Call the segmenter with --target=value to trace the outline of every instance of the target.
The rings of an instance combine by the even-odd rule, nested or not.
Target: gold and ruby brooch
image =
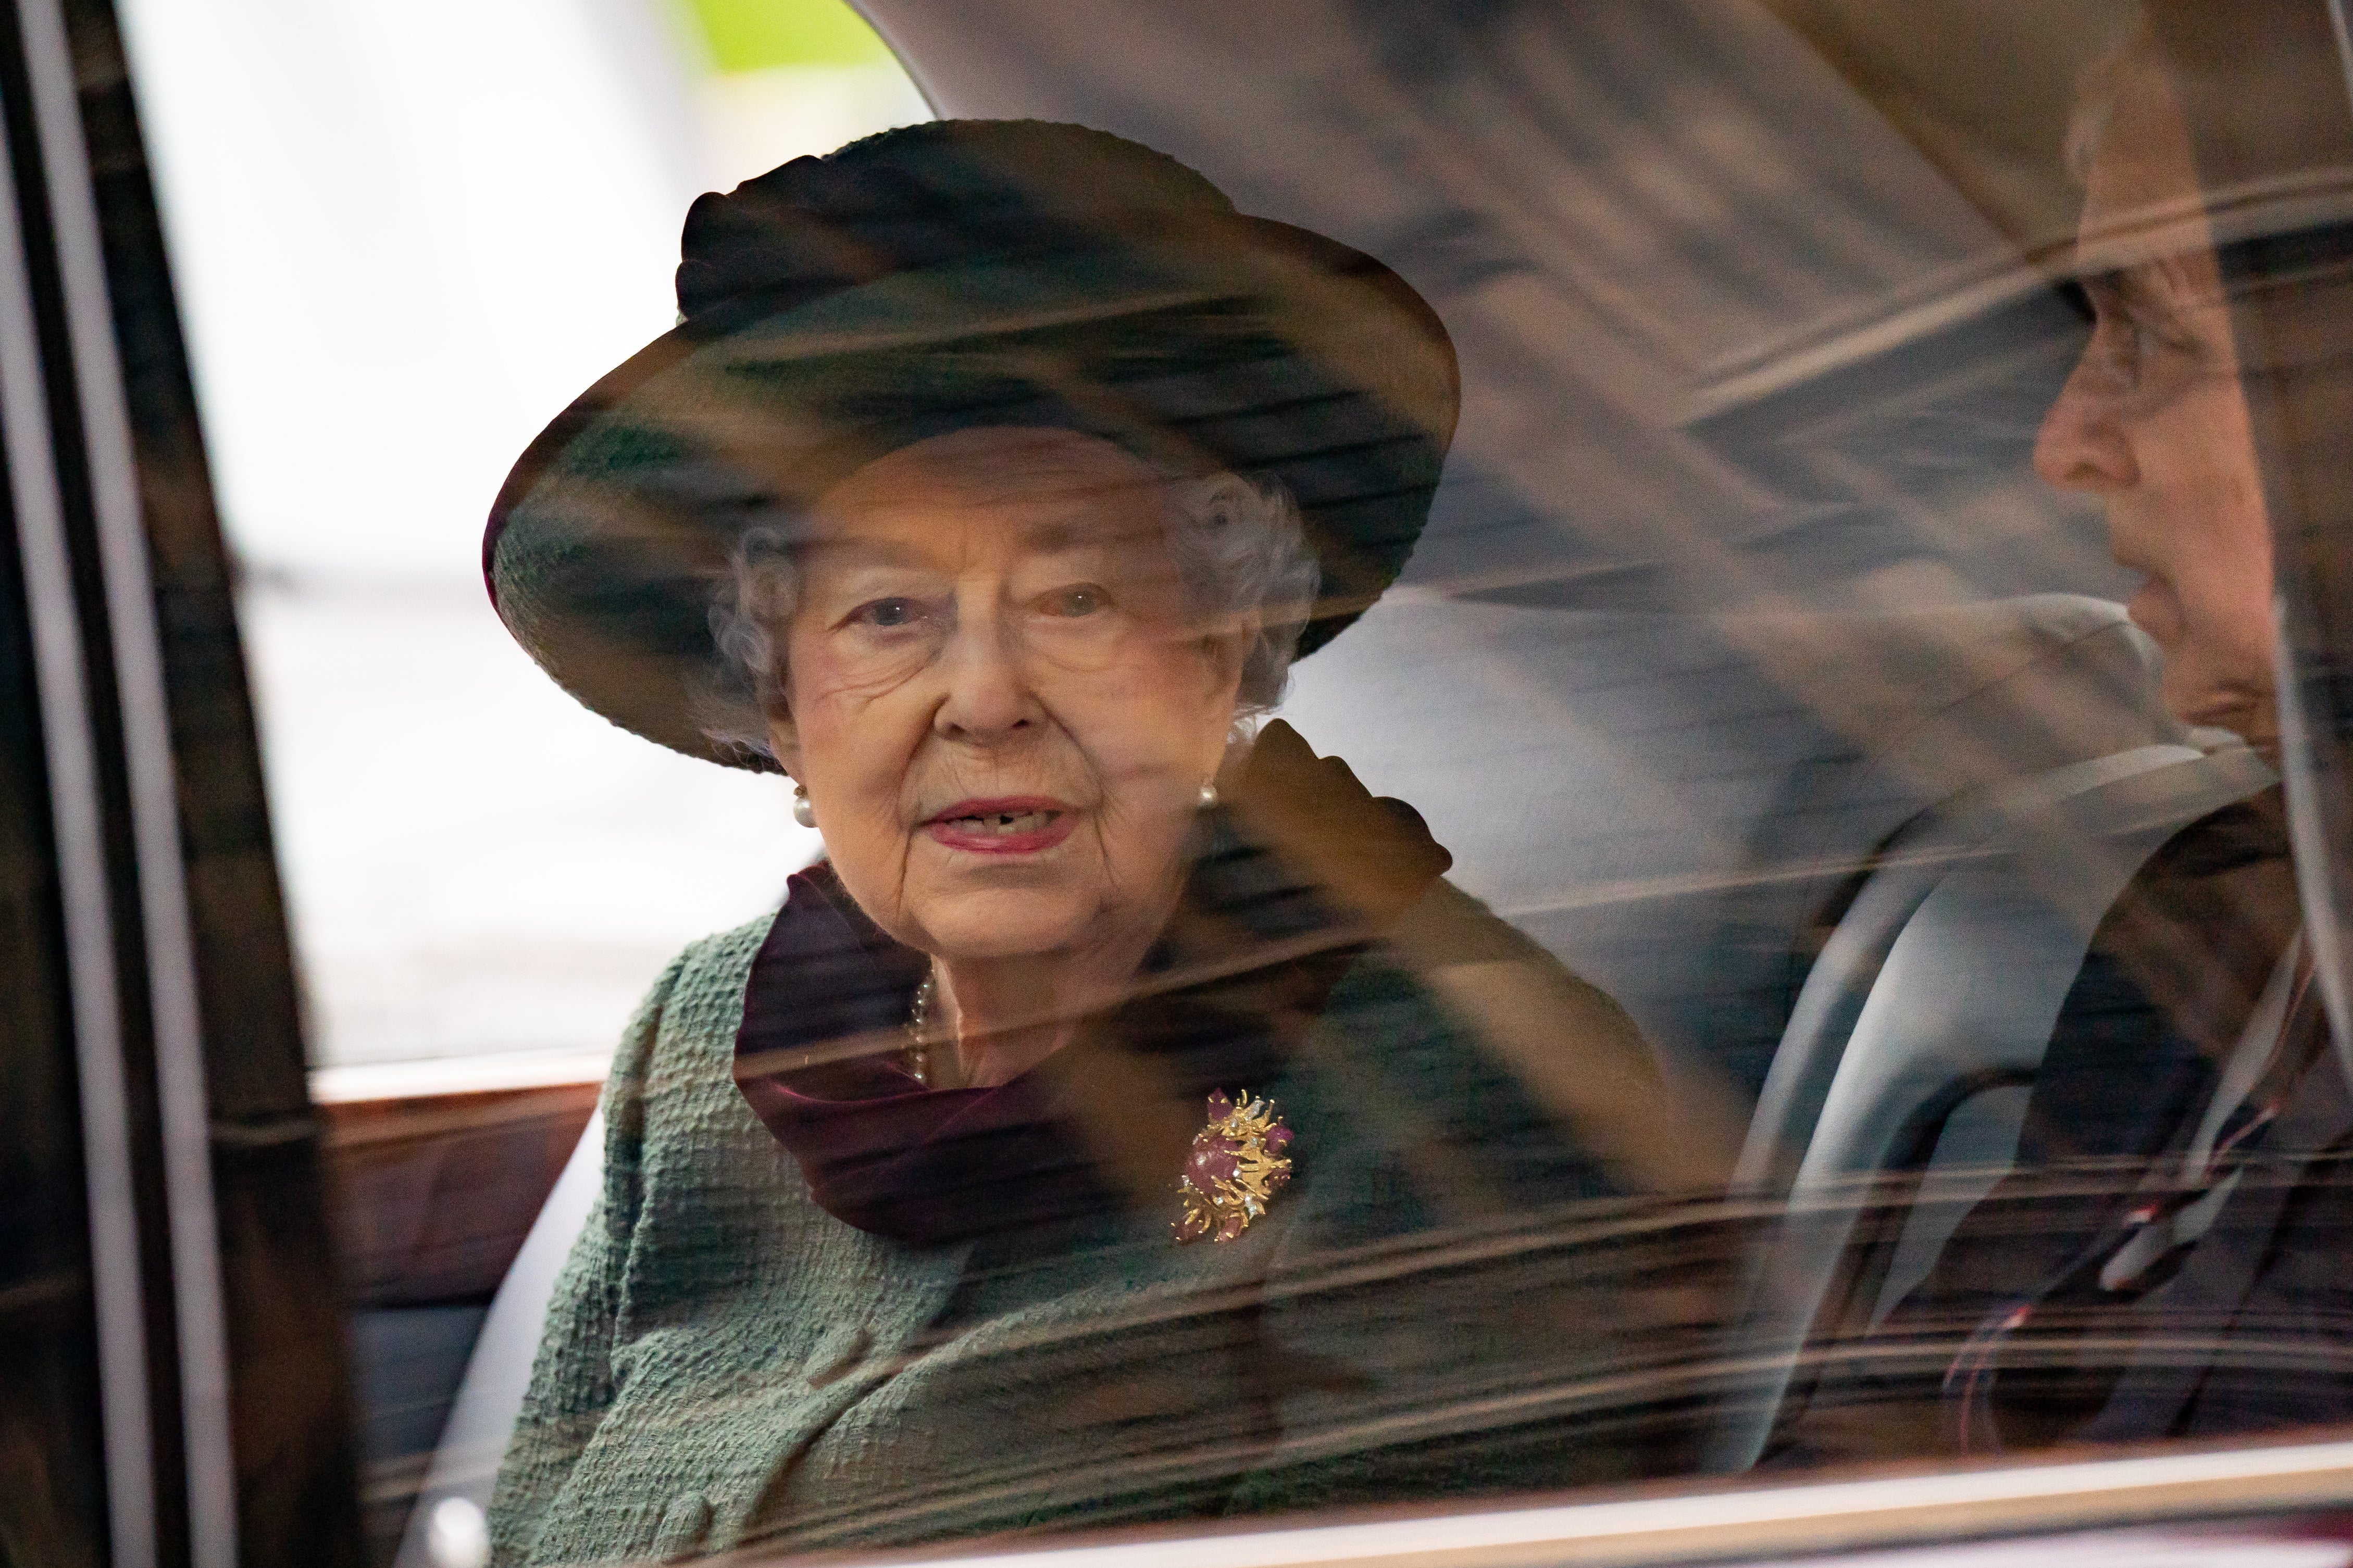
[[[1220,1090],[1207,1098],[1208,1125],[1195,1136],[1178,1188],[1184,1212],[1173,1226],[1179,1243],[1208,1237],[1220,1243],[1233,1240],[1265,1212],[1273,1192],[1290,1180],[1292,1163],[1282,1152],[1293,1137],[1268,1100],[1243,1094],[1230,1098]]]

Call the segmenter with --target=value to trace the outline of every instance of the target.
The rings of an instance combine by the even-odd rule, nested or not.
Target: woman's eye
[[[893,628],[910,625],[921,618],[921,607],[914,600],[894,597],[873,601],[854,610],[849,619],[851,623],[881,628]]]
[[[1082,617],[1094,614],[1105,606],[1106,598],[1102,590],[1091,585],[1078,585],[1057,590],[1046,596],[1041,606],[1048,615],[1062,617]]]

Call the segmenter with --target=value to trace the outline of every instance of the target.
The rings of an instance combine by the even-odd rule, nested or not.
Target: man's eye
[[[2150,345],[2147,329],[2137,321],[2123,318],[2113,335],[2113,356],[2120,371],[2128,382],[2137,380],[2145,367]]]
[[[2126,310],[2103,311],[2094,336],[2094,351],[2107,364],[2111,372],[2126,387],[2137,384],[2160,343],[2148,326]]]
[[[859,606],[849,618],[851,623],[883,628],[905,626],[921,618],[921,607],[916,602],[903,598],[884,598]]]
[[[1045,597],[1042,606],[1048,615],[1064,617],[1082,617],[1094,614],[1105,606],[1106,597],[1101,590],[1091,585],[1079,585],[1057,590]]]

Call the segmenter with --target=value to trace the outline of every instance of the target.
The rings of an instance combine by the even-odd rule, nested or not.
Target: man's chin
[[[2279,750],[2279,728],[2275,697],[2269,694],[2257,697],[2233,691],[2218,693],[2210,690],[2183,696],[2176,701],[2168,691],[2168,704],[2184,723],[2196,728],[2221,730],[2236,735],[2250,747],[2276,761]]]

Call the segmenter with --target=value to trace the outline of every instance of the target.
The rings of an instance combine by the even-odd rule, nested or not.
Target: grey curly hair
[[[1238,690],[1237,720],[1263,715],[1282,700],[1298,642],[1321,583],[1316,559],[1307,545],[1296,504],[1280,482],[1252,480],[1229,471],[1166,482],[1167,547],[1177,566],[1193,613],[1205,621],[1233,619],[1250,628]],[[706,734],[722,744],[775,761],[765,730],[750,734],[744,717],[784,710],[785,673],[781,634],[798,603],[797,529],[763,525],[744,531],[731,553],[729,573],[714,585],[709,623],[724,668],[712,711],[730,717],[704,726]]]

